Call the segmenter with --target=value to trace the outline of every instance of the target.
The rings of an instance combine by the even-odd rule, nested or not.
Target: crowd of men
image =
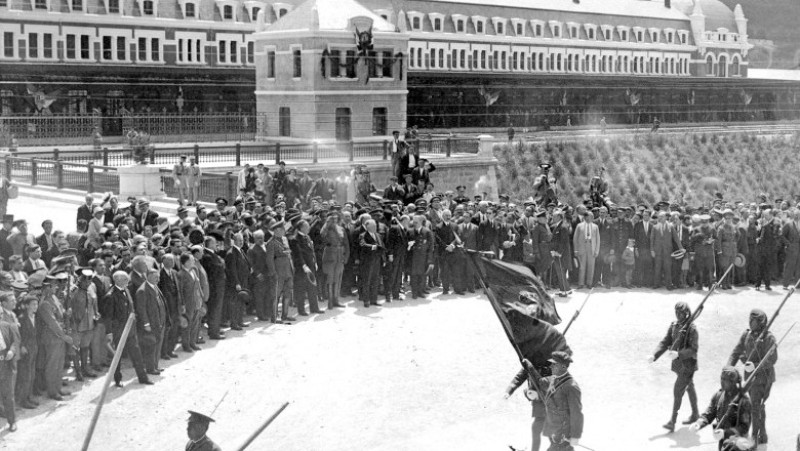
[[[180,198],[176,220],[156,214],[145,199],[128,198],[126,206],[110,193],[99,200],[88,194],[77,212],[76,231],[54,230],[52,221],[43,221],[40,236],[32,234],[25,220],[5,214],[0,232],[0,302],[0,358],[3,409],[12,431],[15,427],[14,405],[34,409],[41,394],[57,400],[68,394],[61,383],[65,370],[71,368],[75,380],[92,377],[107,369],[131,313],[136,320],[123,347],[140,383],[149,384],[161,372],[160,361],[177,357],[176,350],[192,354],[207,339],[224,340],[225,329],[240,330],[254,321],[290,324],[299,317],[343,307],[340,298],[356,295],[365,308],[425,296],[439,287],[443,294],[475,292],[477,286],[468,251],[488,252],[505,261],[525,264],[560,296],[568,296],[572,288],[604,287],[703,288],[718,282],[722,289],[749,283],[769,289],[776,278],[787,288],[800,278],[800,210],[779,199],[771,205],[764,195],[757,203],[725,202],[720,195],[709,207],[692,208],[668,202],[627,207],[614,205],[605,196],[591,197],[576,207],[561,204],[543,188],[542,194],[516,205],[507,195],[499,195],[499,203],[466,195],[466,185],[438,195],[430,178],[435,167],[396,137],[391,146],[393,173],[384,189],[377,191],[368,179],[354,201],[347,200],[347,190],[323,173],[314,180],[306,170],[300,178],[282,162],[272,176],[264,165],[242,170],[237,199],[217,198],[213,208],[207,208],[194,198],[194,216]],[[180,161],[174,172],[179,187],[192,187],[180,177],[189,176],[193,165]],[[720,279],[740,253],[748,263]],[[562,356],[554,362],[566,368],[572,360]],[[120,367],[113,369],[118,387],[122,384]],[[359,166],[349,176],[364,174]]]

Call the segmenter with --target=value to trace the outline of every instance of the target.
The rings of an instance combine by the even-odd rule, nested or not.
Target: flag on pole
[[[480,253],[470,253],[469,257],[477,269],[477,273],[495,312],[520,359],[528,359],[535,367],[548,367],[552,352],[557,351],[571,352],[564,336],[554,326],[561,322],[553,298],[548,294],[541,281],[527,267],[494,259]]]

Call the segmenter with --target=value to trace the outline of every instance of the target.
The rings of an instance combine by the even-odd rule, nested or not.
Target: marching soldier
[[[725,366],[721,374],[721,389],[714,394],[706,411],[690,427],[693,431],[697,431],[710,424],[714,423],[714,436],[718,441],[718,450],[731,449],[729,444],[739,437],[747,437],[747,433],[750,426],[752,406],[748,395],[741,392],[740,376],[737,370],[731,366]]]
[[[546,411],[544,403],[539,398],[535,390],[529,389],[526,392],[526,397],[531,400],[533,421],[531,426],[532,434],[532,443],[530,451],[539,451],[541,443],[541,436],[544,429],[546,418]],[[528,370],[523,367],[512,380],[505,392],[504,397],[507,400],[514,392],[518,388],[528,379]]]
[[[188,421],[187,432],[189,439],[185,449],[187,451],[221,451],[221,448],[206,436],[210,422],[216,421],[206,415],[191,411],[187,411],[190,415]]]
[[[582,409],[580,388],[568,372],[569,366],[573,361],[569,353],[561,351],[552,352],[550,360],[552,375],[541,379],[540,383],[545,397],[544,402],[547,414],[543,432],[551,439],[551,445],[547,451],[572,451],[578,446],[583,430],[584,419]]]
[[[728,361],[728,365],[734,366],[738,360],[744,363],[745,378],[756,377],[749,389],[749,394],[752,405],[752,436],[758,445],[767,444],[767,434],[765,426],[766,415],[765,410],[765,404],[770,393],[771,387],[775,380],[775,371],[774,366],[778,359],[777,350],[773,352],[752,377],[752,374],[759,362],[764,358],[775,343],[775,336],[768,330],[763,340],[759,339],[767,324],[767,314],[759,309],[753,309],[750,314],[749,321],[750,328],[745,330],[733,351]]]
[[[674,433],[675,424],[681,405],[684,392],[688,391],[692,414],[683,424],[693,424],[698,418],[698,412],[697,397],[693,382],[693,376],[697,369],[698,334],[694,324],[690,325],[688,331],[684,329],[691,316],[691,310],[686,302],[680,301],[675,306],[676,321],[671,324],[666,335],[659,344],[653,356],[648,359],[652,363],[665,353],[672,359],[671,369],[677,376],[673,392],[674,397],[671,419],[662,427]]]

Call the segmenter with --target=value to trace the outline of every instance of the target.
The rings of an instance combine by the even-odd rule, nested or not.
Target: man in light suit
[[[194,270],[195,262],[194,258],[190,253],[186,252],[181,255],[180,259],[181,269],[178,274],[178,296],[180,304],[179,308],[180,314],[185,315],[187,320],[187,327],[183,330],[182,341],[183,350],[190,353],[201,349],[197,344],[197,340],[199,333],[200,312],[202,305],[202,292],[199,277]]]
[[[593,223],[593,214],[588,210],[584,215],[584,222],[578,224],[573,237],[573,246],[575,255],[579,261],[579,270],[578,281],[579,289],[591,285],[593,280],[595,261],[600,251],[600,240],[599,229],[597,225]]]
[[[664,210],[658,213],[658,221],[653,228],[650,238],[650,247],[651,255],[654,259],[655,268],[654,273],[654,288],[660,288],[662,280],[669,291],[674,288],[672,281],[672,261],[671,254],[673,251],[673,245],[679,249],[684,249],[678,237],[678,234],[672,224],[667,221],[667,214]]]

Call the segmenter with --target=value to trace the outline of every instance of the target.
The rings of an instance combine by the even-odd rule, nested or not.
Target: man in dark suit
[[[209,286],[208,311],[207,313],[208,331],[209,338],[213,340],[220,340],[225,338],[224,334],[220,330],[220,326],[223,307],[226,283],[226,271],[224,258],[219,255],[217,249],[217,239],[222,240],[222,236],[215,232],[211,232],[205,238],[205,247],[200,262],[207,275]]]
[[[420,181],[423,181],[426,186],[430,181],[430,173],[436,170],[435,166],[430,162],[426,159],[420,159],[420,163],[417,167],[413,169],[411,173],[414,184],[418,185]]]
[[[614,235],[614,231],[607,207],[603,206],[599,208],[599,216],[596,221],[600,235],[600,252],[596,260],[595,265],[594,284],[603,287],[610,288],[614,285],[611,270],[612,265],[608,262],[612,255],[617,258],[615,249],[616,239]]]
[[[147,268],[146,281],[137,291],[135,297],[135,307],[137,319],[137,333],[139,337],[146,372],[151,375],[160,375],[161,371],[158,367],[164,336],[164,332],[169,320],[166,311],[165,300],[158,287],[160,275],[159,269]]]
[[[771,281],[777,266],[777,247],[780,230],[780,224],[775,220],[771,209],[765,209],[762,213],[761,223],[758,229],[758,235],[756,239],[757,256],[759,263],[758,267],[759,271],[755,286],[759,290],[763,280],[766,290],[771,290]]]
[[[304,207],[308,206],[310,202],[312,189],[314,186],[314,180],[310,177],[308,168],[302,170],[303,175],[297,180],[297,184],[299,193],[299,197]]]
[[[267,287],[269,279],[269,273],[266,262],[266,249],[264,241],[264,230],[258,230],[253,233],[254,243],[247,251],[247,258],[251,265],[252,283],[252,299],[255,304],[255,309],[257,317],[259,321],[267,321],[271,319],[273,309],[272,307],[273,297],[268,296]]]
[[[244,239],[241,233],[235,233],[232,238],[232,245],[225,255],[226,279],[226,300],[230,313],[230,321],[232,330],[241,330],[246,326],[243,319],[245,306],[239,298],[239,292],[245,290],[249,290],[250,265],[247,257],[242,247],[244,243]],[[251,302],[253,302],[253,297],[251,292]]]
[[[18,361],[20,353],[20,335],[17,324],[3,321],[0,321],[0,402],[3,408],[3,413],[9,424],[9,431],[13,432],[17,430],[16,421],[14,395],[14,383]],[[9,295],[13,298],[13,294]]]
[[[321,177],[314,182],[308,193],[308,197],[320,197],[324,201],[328,201],[332,199],[335,191],[335,185],[331,179],[329,179],[327,171],[323,171]]]
[[[319,309],[317,287],[309,278],[315,278],[318,271],[316,257],[314,248],[314,244],[308,234],[310,227],[308,223],[304,220],[300,220],[297,224],[296,229],[296,233],[289,241],[294,269],[294,293],[293,293],[295,304],[298,310],[298,314],[302,316],[307,316],[308,314],[305,310],[305,298],[308,297],[309,310],[313,313],[324,313]]]
[[[428,273],[433,270],[434,258],[434,251],[435,239],[432,232],[428,228],[424,226],[425,222],[424,216],[418,213],[413,219],[413,226],[408,236],[409,244],[413,242],[408,258],[410,265],[410,272],[412,291],[412,298],[425,297],[425,280]]]
[[[400,185],[396,176],[391,176],[389,180],[389,185],[384,189],[383,196],[384,200],[391,201],[404,201],[405,197],[405,190]]]
[[[150,226],[154,228],[157,226],[158,213],[150,210],[150,202],[144,199],[139,201],[138,206],[138,213],[134,216],[135,222],[134,232],[139,234],[143,233],[145,226]]]
[[[478,230],[477,217],[473,216],[470,212],[465,211],[458,226],[458,233],[465,250],[472,250],[474,251],[478,249],[478,244],[477,240]],[[470,293],[474,293],[477,286],[476,279],[474,273],[474,266],[468,260],[465,266],[465,272],[464,277],[466,288]]]
[[[291,251],[288,242],[285,237],[285,224],[282,220],[270,226],[273,234],[272,238],[268,241],[265,247],[267,272],[272,281],[274,281],[275,289],[271,313],[271,320],[276,323],[283,323],[296,320],[289,316],[289,305],[292,304],[293,294],[293,281],[294,273],[291,258]],[[281,319],[277,319],[277,306],[282,301]]]
[[[441,274],[441,279],[443,291],[442,294],[448,294],[451,286],[456,295],[464,295],[465,288],[463,280],[465,263],[462,245],[460,238],[455,232],[456,225],[450,221],[452,213],[448,210],[441,211],[442,222],[435,228],[436,246],[436,251],[438,255]]]
[[[93,209],[94,197],[90,194],[85,195],[85,203],[78,208],[76,221],[83,219],[88,223],[93,217],[92,213]]]
[[[162,347],[160,351],[162,359],[167,360],[179,357],[174,353],[175,347],[177,344],[180,330],[179,326],[180,322],[179,306],[180,306],[178,286],[178,277],[175,268],[175,255],[168,253],[163,256],[160,271],[158,286],[164,298],[166,312],[169,326],[165,328],[163,343]]]
[[[116,271],[113,276],[114,285],[106,295],[105,303],[108,307],[109,318],[115,346],[119,345],[123,330],[130,314],[135,312],[134,302],[127,288],[129,281],[128,275],[121,271]],[[132,362],[140,383],[149,385],[153,384],[148,377],[143,363],[142,356],[136,331],[137,327],[132,327],[124,346],[125,352]],[[121,387],[121,373],[119,363],[114,370],[114,379],[117,387]]]
[[[0,229],[0,257],[7,261],[10,256],[13,255],[13,249],[7,240],[11,234],[13,229],[14,220],[14,216],[6,214],[2,218],[2,229]]]
[[[119,208],[118,200],[116,196],[111,196],[108,200],[109,206],[104,208],[105,211],[104,216],[104,223],[114,223],[114,218],[120,215],[125,216],[126,212]]]
[[[359,237],[360,258],[362,271],[361,274],[364,279],[362,286],[365,292],[363,298],[364,306],[368,307],[371,305],[380,306],[377,299],[380,273],[382,265],[385,248],[383,241],[378,232],[377,223],[373,218],[365,222],[365,231]]]
[[[58,253],[57,247],[54,245],[52,237],[53,225],[51,220],[48,219],[42,222],[43,234],[37,236],[35,240],[42,250],[42,259],[49,268],[52,257],[56,256]]]
[[[641,214],[642,221],[635,224],[634,228],[635,250],[635,264],[634,285],[644,287],[652,287],[653,281],[653,257],[651,251],[651,237],[653,229],[653,225],[650,221],[651,216],[648,210]]]
[[[407,216],[402,216],[399,220],[395,220],[388,230],[386,250],[388,270],[385,272],[386,276],[384,283],[386,294],[386,301],[390,303],[393,299],[402,300],[406,297],[401,293],[403,273],[406,266],[406,258],[408,247],[408,228],[410,220]]]
[[[790,286],[794,285],[800,278],[800,213],[794,211],[782,225],[780,241],[781,245],[785,247],[785,253],[783,273],[783,288],[786,289]]]

